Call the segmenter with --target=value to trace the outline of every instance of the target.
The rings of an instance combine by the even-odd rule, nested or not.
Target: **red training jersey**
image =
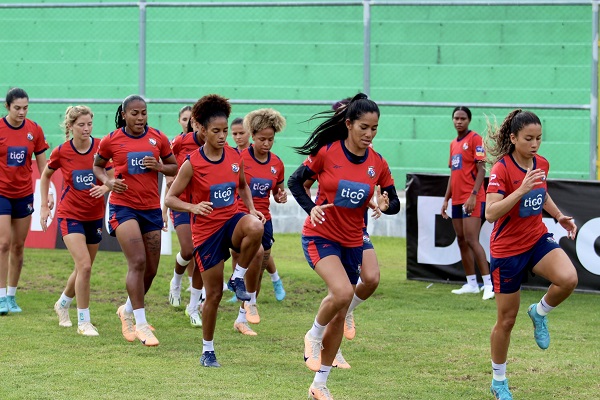
[[[521,198],[510,211],[495,222],[491,236],[490,248],[492,257],[497,258],[503,258],[520,254],[531,249],[543,234],[547,233],[547,227],[542,221],[542,211],[547,192],[547,183],[545,179],[543,182]],[[506,197],[519,188],[526,174],[525,170],[518,165],[510,153],[494,164],[491,170],[487,193],[500,193]],[[543,169],[548,176],[549,163],[543,156],[535,155],[533,162],[533,169]]]
[[[255,158],[253,145],[247,149],[242,151],[241,155],[244,165],[244,170],[246,181],[250,188],[255,208],[264,215],[267,220],[271,220],[270,207],[270,195],[273,189],[278,185],[284,182],[284,164],[278,156],[271,152],[269,152],[267,159],[264,163],[259,161]],[[250,212],[240,197],[237,199],[239,210],[248,213]]]
[[[58,218],[73,219],[80,221],[91,221],[103,218],[105,206],[104,197],[96,198],[91,197],[89,192],[93,185],[100,185],[93,173],[94,158],[100,143],[100,139],[90,138],[90,148],[82,154],[74,147],[72,139],[62,144],[53,150],[48,161],[48,167],[53,170],[61,169],[63,174],[63,188],[56,214]]]
[[[195,132],[191,132],[189,133],[182,133],[174,138],[171,144],[171,148],[172,152],[176,158],[179,169],[187,158],[187,156],[197,150],[203,145],[198,140]],[[187,189],[178,197],[183,201],[188,202],[190,201],[190,196]]]
[[[0,121],[0,195],[8,198],[15,199],[25,197],[33,194],[32,173],[32,154],[38,155],[44,153],[49,147],[45,139],[42,128],[34,122],[26,118],[21,126],[16,128],[10,125],[4,116]]]
[[[474,131],[469,131],[462,139],[457,138],[452,141],[450,145],[450,151],[449,168],[451,168],[451,192],[452,203],[456,205],[463,204],[467,201],[473,190],[477,190],[476,202],[485,202],[485,193],[482,182],[480,188],[474,188],[474,184],[477,176],[477,162],[485,162],[485,152],[482,137]]]
[[[218,230],[239,211],[236,202],[241,161],[239,153],[230,146],[224,146],[221,160],[211,161],[205,156],[203,146],[187,157],[193,169],[193,175],[187,187],[191,194],[191,204],[197,204],[203,201],[211,201],[213,210],[208,216],[191,214],[192,218],[191,225],[194,248],[198,246]]]
[[[384,158],[372,149],[368,148],[365,154],[358,163],[352,162],[352,155],[345,147],[342,139],[329,145],[321,147],[316,156],[308,156],[304,163],[314,174],[314,179],[318,180],[319,187],[316,205],[332,204],[336,205],[325,210],[325,221],[314,228],[309,215],[305,221],[302,233],[306,236],[320,236],[338,243],[346,247],[358,247],[363,245],[363,236],[364,216],[369,201],[373,194],[375,185],[386,187],[394,184],[388,164]]]
[[[167,158],[172,154],[168,138],[161,132],[151,127],[146,127],[145,132],[139,136],[128,135],[123,128],[111,132],[101,140],[97,155],[106,160],[112,159],[115,172],[115,178],[124,179],[124,183],[128,186],[127,190],[121,193],[112,192],[110,196],[110,204],[125,206],[139,210],[160,209],[160,201],[158,185],[158,171],[147,169],[143,164],[143,158],[147,156],[153,157],[158,160]]]

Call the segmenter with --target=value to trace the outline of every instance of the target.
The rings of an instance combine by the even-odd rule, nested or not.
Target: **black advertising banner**
[[[406,204],[407,232],[407,279],[464,282],[465,277],[460,258],[460,254],[451,220],[442,219],[441,210],[449,176],[443,175],[417,174],[407,174]],[[563,213],[573,217],[578,227],[578,233],[575,241],[566,238],[567,232],[552,218],[544,212],[543,221],[570,258],[577,270],[579,281],[577,289],[600,292],[600,208],[597,203],[600,198],[600,183],[592,181],[548,180],[548,192]],[[489,260],[489,239],[493,225],[482,220],[480,240]],[[549,283],[543,278],[529,276],[523,287],[546,288]],[[451,204],[447,209],[450,215]]]

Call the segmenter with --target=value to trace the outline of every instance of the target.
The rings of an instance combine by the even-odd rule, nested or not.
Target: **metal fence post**
[[[371,0],[363,0],[363,18],[364,40],[363,47],[364,45],[363,54],[363,92],[368,95],[370,94],[370,81],[371,59]]]
[[[598,59],[599,33],[599,23],[598,19],[599,15],[599,4],[597,0],[592,2],[592,57],[591,80],[590,118],[590,174],[589,178],[593,180],[597,179],[600,166],[598,164],[598,137],[600,133],[598,130]]]
[[[139,95],[145,98],[146,92],[146,50],[147,46],[146,39],[146,0],[139,0],[139,43],[138,68],[139,80],[138,87]]]

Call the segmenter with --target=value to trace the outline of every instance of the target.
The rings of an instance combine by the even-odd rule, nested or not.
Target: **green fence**
[[[303,160],[289,146],[302,144],[313,124],[305,122],[311,115],[327,108],[329,103],[362,91],[368,78],[370,97],[384,104],[375,148],[386,157],[401,189],[407,172],[447,173],[449,143],[455,135],[451,119],[452,105],[474,104],[471,129],[484,132],[486,115],[502,119],[512,107],[489,108],[493,103],[544,105],[536,110],[544,124],[544,141],[541,152],[551,161],[551,178],[588,179],[590,171],[590,94],[592,70],[592,7],[588,5],[419,5],[370,5],[370,60],[364,56],[365,37],[364,6],[358,2],[342,2],[338,5],[254,6],[191,7],[149,2],[145,8],[145,42],[140,43],[140,8],[138,3],[113,2],[95,7],[66,7],[69,2],[38,4],[15,0],[10,7],[0,8],[1,35],[0,90],[18,86],[27,90],[32,100],[29,116],[43,127],[52,146],[58,145],[64,137],[58,127],[67,102],[89,99],[95,114],[94,136],[102,136],[113,129],[118,100],[140,91],[140,72],[149,105],[149,123],[172,137],[178,132],[177,109],[207,93],[218,93],[234,100],[233,118],[259,107],[275,107],[289,120],[287,130],[278,136],[274,150],[284,160],[288,174]],[[140,68],[140,50],[145,50],[144,68]],[[565,104],[580,109],[550,109]],[[385,102],[406,102],[412,105],[389,105]]]

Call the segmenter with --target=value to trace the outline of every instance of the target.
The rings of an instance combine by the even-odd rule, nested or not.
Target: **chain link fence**
[[[541,151],[552,163],[551,178],[587,179],[596,174],[595,102],[596,68],[592,36],[597,16],[597,2],[524,1],[520,2],[437,1],[239,2],[128,2],[84,3],[63,1],[41,3],[16,0],[0,4],[1,43],[3,54],[0,64],[0,88],[23,87],[31,97],[29,117],[42,126],[52,147],[64,140],[58,126],[67,105],[85,103],[95,110],[94,135],[100,137],[114,129],[114,114],[120,101],[129,94],[142,94],[149,100],[149,123],[172,137],[181,131],[177,123],[178,109],[209,93],[219,93],[233,100],[233,118],[260,107],[275,107],[288,119],[288,129],[277,137],[274,151],[284,160],[288,174],[303,160],[290,147],[303,143],[314,123],[305,122],[310,116],[329,107],[333,102],[364,90],[381,105],[382,116],[375,148],[388,159],[399,188],[403,188],[406,172],[448,173],[449,142],[456,136],[450,116],[455,105],[468,105],[474,114],[470,128],[483,134],[487,115],[500,121],[511,109],[522,106],[537,112],[544,125],[544,142]]]

